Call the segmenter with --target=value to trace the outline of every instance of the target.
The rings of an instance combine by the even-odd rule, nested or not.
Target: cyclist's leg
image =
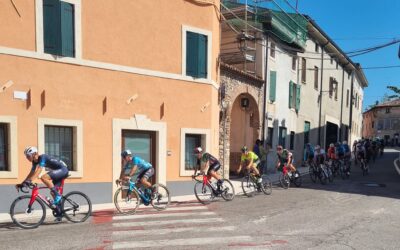
[[[255,161],[257,162],[252,162],[254,163],[250,166],[250,170],[254,170],[252,171],[256,174],[255,175],[259,177],[260,175],[260,173],[257,167],[257,166],[259,163],[259,161]]]
[[[143,186],[147,188],[149,188],[153,185],[149,182],[150,177],[154,175],[154,169],[152,166],[150,169],[146,170],[139,174],[138,178]]]
[[[219,170],[221,166],[219,162],[217,163],[215,163],[209,167],[207,174],[207,175],[211,176],[217,180],[221,180],[221,176],[218,174],[218,170]]]
[[[290,157],[288,160],[287,166],[288,165],[290,169],[290,171],[294,173],[296,170],[295,166],[293,164],[293,157]]]
[[[68,169],[66,168],[62,168],[60,169],[54,170],[49,172],[41,177],[42,180],[51,191],[50,193],[53,195],[54,200],[54,204],[58,204],[61,200],[61,196],[58,191],[54,184],[54,183],[58,184],[59,183],[68,176]]]

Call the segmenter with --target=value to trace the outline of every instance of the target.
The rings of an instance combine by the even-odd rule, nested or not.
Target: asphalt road
[[[50,215],[45,224],[34,230],[22,230],[9,223],[0,224],[0,249],[7,249],[155,249],[326,249],[400,249],[400,241],[400,176],[393,164],[394,159],[399,156],[399,152],[388,149],[384,156],[371,165],[370,176],[363,176],[358,167],[354,167],[349,180],[335,179],[333,183],[325,185],[311,182],[309,176],[303,176],[303,185],[299,188],[292,187],[286,190],[276,186],[270,196],[261,194],[251,198],[237,196],[232,202],[218,201],[206,206],[196,203],[184,202],[172,205],[170,209],[163,212],[157,212],[151,209],[146,209],[133,216],[118,216],[112,211],[97,212],[88,222],[77,224],[67,222],[53,223]]]

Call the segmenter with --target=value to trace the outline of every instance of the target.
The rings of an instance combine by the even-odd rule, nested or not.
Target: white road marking
[[[226,226],[224,227],[210,227],[206,229],[202,227],[191,227],[175,228],[157,229],[141,230],[119,231],[114,231],[112,235],[114,239],[114,237],[122,237],[133,236],[152,235],[160,235],[172,233],[191,232],[201,232],[205,231],[210,232],[219,231],[217,232],[224,231],[234,231],[236,227],[232,226]]]
[[[216,215],[215,212],[203,212],[195,213],[191,212],[187,212],[185,213],[167,213],[147,214],[142,214],[125,216],[121,216],[113,217],[113,219],[114,221],[119,220],[130,220],[146,218],[156,218],[175,217],[195,216],[203,216]]]
[[[247,241],[252,241],[252,237],[248,236],[232,236],[228,237],[218,237],[198,238],[176,239],[159,240],[143,241],[135,241],[135,240],[127,242],[117,242],[113,243],[113,249],[130,249],[134,248],[155,247],[188,246],[198,245],[203,246],[207,244],[210,245],[215,244],[228,243],[237,242],[239,243],[244,241],[249,242]]]
[[[197,219],[177,220],[173,220],[157,221],[153,221],[133,222],[127,222],[117,223],[113,223],[113,227],[126,227],[145,226],[152,226],[157,225],[155,226],[182,223],[187,223],[185,224],[194,223],[208,223],[217,222],[221,222],[225,221],[221,218],[204,218],[202,219]]]

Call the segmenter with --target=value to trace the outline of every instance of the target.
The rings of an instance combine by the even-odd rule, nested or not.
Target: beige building
[[[378,137],[385,140],[386,145],[392,146],[399,145],[400,141],[400,100],[398,99],[376,105],[363,113],[363,137],[367,138],[371,138]]]
[[[10,203],[16,196],[14,185],[24,180],[30,170],[30,164],[23,155],[24,148],[29,145],[36,145],[41,153],[46,153],[62,159],[69,165],[71,176],[67,182],[67,190],[78,189],[88,194],[93,203],[107,203],[112,201],[114,182],[119,176],[121,165],[121,149],[129,148],[137,155],[152,163],[156,170],[152,182],[166,183],[173,195],[194,193],[191,179],[194,163],[193,148],[200,145],[214,155],[218,155],[219,126],[218,81],[219,70],[218,61],[220,39],[219,2],[198,4],[194,1],[114,1],[98,0],[94,1],[72,0],[15,1],[15,8],[10,1],[0,1],[0,13],[2,21],[0,25],[0,150],[0,190],[2,197],[0,212],[8,211]]]

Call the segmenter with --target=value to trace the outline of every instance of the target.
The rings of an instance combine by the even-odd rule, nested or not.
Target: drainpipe
[[[322,53],[321,54],[321,75],[320,80],[321,78],[320,85],[319,103],[319,115],[318,132],[318,146],[319,144],[322,148],[321,141],[321,125],[322,107],[322,98],[323,90],[322,92],[323,82],[323,76],[324,58],[324,50],[325,46],[329,43],[328,41],[325,45],[321,46]]]
[[[342,131],[343,133],[342,129],[343,125],[342,127],[342,121],[343,107],[343,103],[344,87],[344,78],[345,72],[343,67],[342,70],[342,86],[341,103],[340,120],[339,137],[339,141],[342,141]]]
[[[351,139],[352,127],[352,121],[353,105],[353,100],[354,96],[353,98],[354,84],[354,78],[355,68],[352,72],[351,83],[351,91],[350,89],[351,96],[350,101],[351,99],[350,103],[350,107],[349,124],[349,131],[350,137]]]
[[[264,143],[264,148],[266,148],[266,143],[267,135],[266,137],[267,132],[268,124],[266,121],[268,117],[266,117],[267,108],[267,93],[268,73],[268,49],[269,37],[267,32],[265,33],[266,37],[265,54],[265,71],[264,76],[265,80],[264,87],[264,92],[263,109],[263,113],[262,118],[263,116],[262,127],[262,134],[261,138],[263,139]]]

